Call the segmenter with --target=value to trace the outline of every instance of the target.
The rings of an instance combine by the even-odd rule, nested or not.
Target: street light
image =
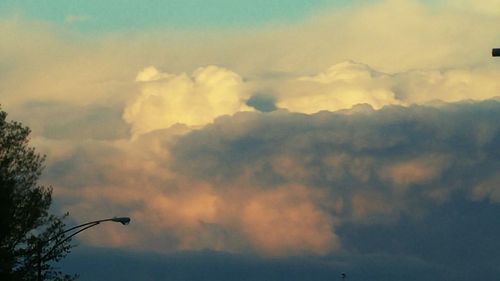
[[[103,222],[118,222],[122,224],[122,225],[126,225],[130,223],[131,219],[128,217],[113,217],[113,218],[98,220],[85,223],[72,227],[57,234],[44,242],[48,243],[56,239],[55,245],[45,254],[42,257],[42,245],[40,242],[38,248],[39,248],[38,255],[38,265],[37,280],[40,281],[42,280],[42,262],[46,261],[50,256],[51,253],[60,245],[69,240],[74,236],[85,230],[95,226]],[[71,234],[60,241],[57,241],[57,239],[66,234],[72,232]]]
[[[492,49],[492,56],[495,57],[500,57],[500,48],[496,48]]]
[[[128,217],[115,217],[111,219],[114,222],[120,222],[122,225],[126,225],[130,223],[131,219]]]

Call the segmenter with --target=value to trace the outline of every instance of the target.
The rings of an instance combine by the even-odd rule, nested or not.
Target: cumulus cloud
[[[310,194],[315,191],[308,188],[299,186],[286,186],[254,196],[244,205],[242,216],[243,231],[248,235],[252,245],[262,252],[273,255],[296,254],[302,251],[325,254],[339,247],[339,241],[333,231],[333,220],[325,211],[318,207]]]
[[[472,65],[479,67],[492,63],[488,52],[500,39],[497,26],[498,18],[498,8],[494,1],[438,1],[429,5],[417,0],[394,1],[387,0],[359,4],[341,9],[326,9],[290,26],[271,25],[250,30],[218,31],[208,34],[203,31],[171,31],[114,34],[97,39],[74,35],[69,38],[49,25],[41,23],[31,23],[18,18],[1,19],[0,27],[4,39],[0,43],[1,57],[5,63],[2,72],[2,83],[7,91],[3,92],[5,106],[6,100],[17,103],[24,98],[41,98],[71,101],[75,103],[97,101],[105,103],[128,100],[134,92],[133,78],[139,69],[150,64],[171,73],[187,72],[205,65],[224,65],[244,77],[270,79],[273,73],[298,76],[314,74],[336,64],[349,59],[361,62],[383,71],[393,73],[419,69],[455,69],[466,68]],[[261,81],[259,87],[267,82]]]
[[[438,155],[430,155],[408,160],[393,164],[382,171],[382,177],[386,178],[393,182],[395,185],[404,186],[423,183],[434,179],[441,174],[444,165],[447,161]]]
[[[0,92],[5,109],[16,119],[34,127],[34,142],[49,156],[44,181],[53,186],[56,209],[69,212],[80,222],[117,214],[131,215],[133,222],[126,230],[103,224],[103,232],[90,232],[81,237],[86,243],[163,251],[211,249],[235,252],[256,252],[263,255],[298,255],[303,252],[319,254],[346,251],[375,252],[408,253],[425,259],[429,256],[406,248],[424,248],[439,257],[440,236],[450,237],[468,229],[452,225],[462,220],[462,205],[469,206],[468,213],[475,217],[474,208],[485,208],[479,226],[470,218],[465,225],[475,229],[489,224],[499,198],[498,183],[499,106],[497,101],[474,103],[500,94],[500,70],[491,60],[489,51],[500,39],[496,1],[442,1],[436,5],[407,0],[403,1],[374,1],[339,10],[326,10],[289,26],[271,25],[250,30],[174,32],[170,31],[110,34],[96,39],[57,31],[49,25],[18,20],[0,20],[0,61]],[[440,233],[428,234],[429,226],[409,232],[420,223],[440,226]],[[442,251],[454,256],[450,249],[463,249],[459,241],[453,241]],[[487,247],[466,250],[479,256]],[[127,124],[136,141],[128,141]],[[497,230],[489,241],[496,242]]]
[[[465,192],[468,198],[488,196],[491,184],[474,183],[475,178],[494,173],[495,157],[492,150],[497,141],[498,127],[493,125],[500,109],[496,100],[476,104],[457,104],[438,107],[413,106],[409,107],[393,106],[374,111],[364,111],[347,115],[342,112],[334,113],[323,112],[312,115],[308,115],[279,112],[268,114],[242,113],[230,118],[219,119],[212,125],[182,137],[172,148],[172,169],[186,176],[205,180],[217,186],[232,185],[243,179],[253,185],[270,188],[296,183],[328,191],[330,212],[348,220],[373,221],[396,218],[402,213],[419,211],[423,201],[438,204],[450,198],[451,194]],[[244,135],[227,133],[231,127],[246,127]],[[476,192],[471,188],[477,185]],[[473,174],[479,175],[468,179]]]
[[[389,74],[378,71],[367,65],[350,61],[346,61],[332,66],[325,71],[314,75],[300,77],[295,80],[286,81],[279,86],[280,90],[277,99],[277,106],[291,111],[311,114],[323,110],[335,111],[341,109],[348,109],[358,104],[368,104],[376,109],[389,105],[399,105],[426,104],[439,101],[446,102],[455,102],[468,99],[475,100],[482,100],[500,96],[500,81],[494,77],[500,77],[500,71],[496,69],[479,69],[415,70]]]
[[[478,103],[469,102],[435,106],[391,106],[376,110],[325,112],[310,115],[280,111],[267,113],[245,112],[216,119],[213,124],[180,134],[170,130],[159,130],[138,136],[136,140],[103,141],[89,140],[76,145],[71,142],[36,139],[36,143],[50,155],[44,179],[54,186],[58,209],[70,211],[74,217],[83,220],[112,215],[130,215],[135,221],[126,230],[107,225],[102,232],[89,233],[80,239],[94,245],[110,245],[164,251],[209,249],[233,252],[255,252],[262,255],[279,256],[298,255],[302,253],[325,254],[363,246],[345,235],[348,230],[400,225],[402,217],[417,221],[433,215],[435,208],[455,208],[456,198],[468,202],[498,202],[497,181],[499,126],[500,102],[491,100]]]
[[[366,103],[378,109],[385,105],[402,103],[396,97],[395,93],[391,90],[389,77],[372,69],[365,65],[352,62],[344,62],[335,65],[329,68],[324,72],[311,76],[298,77],[297,81],[293,81],[283,90],[282,95],[277,103],[279,107],[286,108],[291,111],[307,113],[315,113],[322,110],[327,110],[334,111],[340,109],[350,108],[354,105],[362,103]]]
[[[216,117],[227,114],[232,114],[241,110],[249,109],[245,104],[248,95],[245,91],[242,79],[239,75],[229,70],[215,66],[209,66],[196,69],[190,77],[185,73],[177,75],[161,73],[154,67],[148,67],[138,74],[135,81],[142,82],[140,95],[125,108],[123,119],[132,125],[132,133],[136,135],[146,133],[158,129],[163,129],[179,123],[191,126],[203,126],[213,121]]]
[[[0,59],[4,62],[0,70],[0,88],[3,105],[14,117],[23,110],[27,101],[52,102],[69,106],[113,107],[115,111],[125,109],[124,117],[135,135],[171,126],[177,122],[195,126],[207,124],[220,114],[231,114],[251,107],[264,111],[272,111],[278,108],[307,113],[348,108],[358,103],[367,103],[377,109],[385,105],[423,103],[437,99],[452,102],[467,99],[485,99],[498,95],[498,67],[492,64],[489,51],[499,41],[497,8],[494,1],[440,1],[431,5],[417,0],[394,1],[389,0],[366,3],[314,13],[309,17],[288,26],[270,25],[254,29],[216,30],[211,33],[193,30],[177,32],[170,30],[109,34],[94,38],[61,31],[41,22],[34,23],[20,18],[0,19],[0,30],[4,37],[0,44]],[[219,69],[208,75],[226,75],[217,87],[205,81],[197,81],[198,69]],[[185,108],[186,100],[194,101],[189,110]],[[36,118],[52,118],[53,112]],[[137,75],[137,71],[149,65],[157,66],[146,68]],[[167,94],[178,98],[165,98]],[[217,99],[223,96],[225,103]],[[181,119],[173,118],[173,113]]]
[[[472,192],[473,199],[480,201],[483,200],[488,199],[489,201],[497,203],[500,202],[500,189],[498,184],[500,181],[500,177],[497,175],[492,175],[484,179],[479,182],[473,187]]]
[[[139,138],[134,142],[123,142],[112,144],[92,143],[92,149],[87,148],[90,143],[80,147],[59,143],[59,147],[65,147],[50,163],[45,178],[50,178],[58,197],[57,209],[69,210],[74,217],[83,220],[119,213],[131,216],[135,222],[126,231],[112,226],[105,226],[102,232],[87,234],[83,239],[90,244],[137,248],[163,252],[209,249],[234,252],[255,252],[265,255],[282,256],[305,252],[316,253],[326,253],[339,247],[338,239],[332,229],[335,223],[326,210],[318,205],[323,199],[321,193],[302,186],[284,186],[276,190],[267,191],[255,186],[247,186],[244,180],[240,181],[240,187],[216,186],[206,181],[200,181],[174,173],[164,163],[170,161],[169,153],[164,151],[168,136],[157,138],[149,135]],[[39,144],[49,149],[50,145],[38,139]],[[279,238],[286,233],[287,239]],[[172,136],[175,143],[178,136]],[[155,142],[163,144],[156,147]],[[76,175],[73,170],[80,171]],[[146,152],[143,147],[149,147]]]
[[[500,93],[500,80],[496,79],[500,74],[500,70],[493,68],[480,68],[437,70],[416,70],[389,74],[374,69],[367,65],[351,61],[347,61],[332,66],[325,71],[314,75],[283,79],[274,84],[270,94],[251,94],[252,86],[244,85],[242,77],[234,72],[217,66],[210,66],[197,69],[190,78],[186,73],[177,75],[159,72],[155,67],[147,67],[137,75],[136,81],[141,84],[141,92],[125,109],[123,117],[132,127],[132,131],[135,136],[155,130],[168,128],[176,124],[183,124],[193,127],[198,127],[208,124],[221,115],[230,115],[235,113],[254,109],[265,112],[271,112],[281,108],[289,111],[310,114],[325,110],[330,111],[355,108],[362,109],[356,105],[365,104],[377,110],[388,105],[438,104],[440,102],[455,102],[465,100],[482,100],[498,97]]]

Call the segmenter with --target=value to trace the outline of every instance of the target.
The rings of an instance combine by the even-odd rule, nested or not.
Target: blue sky
[[[157,0],[144,1],[118,0],[103,1],[95,0],[84,1],[80,0],[71,1],[59,0],[50,1],[46,0],[16,1],[9,0],[0,2],[0,15],[20,15],[31,19],[46,20],[59,25],[71,24],[79,30],[92,31],[109,31],[148,28],[167,26],[171,27],[232,26],[254,26],[272,22],[286,22],[299,20],[312,12],[329,7],[347,5],[352,1],[340,0],[333,1],[323,0],[290,0],[286,1],[268,0],[241,1],[227,0],[169,0],[165,1]]]

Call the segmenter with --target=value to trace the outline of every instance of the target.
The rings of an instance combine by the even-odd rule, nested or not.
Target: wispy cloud
[[[64,19],[65,21],[66,22],[70,24],[80,23],[92,21],[94,19],[90,16],[86,15],[82,15],[68,14],[70,15],[66,15]]]

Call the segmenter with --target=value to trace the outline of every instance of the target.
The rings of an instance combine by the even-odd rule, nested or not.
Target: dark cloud
[[[276,103],[276,101],[274,97],[262,95],[253,95],[246,103],[246,105],[250,106],[261,112],[271,112],[277,110]]]
[[[485,280],[494,280],[500,273],[498,268],[500,248],[500,244],[497,238],[500,232],[500,226],[495,221],[500,209],[499,204],[490,204],[486,202],[475,202],[459,198],[455,198],[447,203],[430,208],[428,214],[424,217],[417,218],[409,216],[401,217],[396,223],[363,225],[351,223],[347,223],[338,228],[337,232],[341,238],[346,251],[362,254],[384,253],[391,256],[399,255],[412,256],[446,270],[447,280],[468,280],[478,278]]]
[[[250,171],[253,179],[261,184],[273,185],[277,183],[296,182],[315,186],[339,189],[348,186],[374,186],[392,188],[396,185],[426,186],[430,188],[441,183],[457,181],[452,189],[470,186],[475,179],[482,179],[495,173],[500,155],[496,148],[500,141],[500,126],[497,121],[500,117],[500,105],[496,100],[477,103],[464,103],[438,107],[413,106],[409,107],[390,106],[378,111],[372,111],[356,114],[322,112],[312,115],[299,114],[279,111],[270,114],[250,113],[239,113],[232,117],[220,117],[214,124],[193,132],[180,139],[172,150],[175,161],[171,162],[175,170],[184,174],[216,183],[233,181],[244,173]],[[398,167],[393,167],[393,175],[384,175],[393,166],[406,163],[408,170],[421,168],[441,169],[436,175],[431,171],[420,171],[422,179],[396,179]],[[286,173],[279,170],[280,156],[285,157],[289,165],[298,168],[304,168],[304,174],[299,177],[290,171]],[[400,177],[405,177],[403,166]]]
[[[221,281],[244,280],[251,281],[270,280],[281,281],[290,280],[295,281],[306,280],[319,281],[340,279],[341,272],[347,272],[349,280],[383,280],[387,281],[404,280],[442,280],[447,277],[442,267],[437,267],[418,259],[402,256],[391,256],[379,254],[370,255],[342,254],[320,257],[315,256],[303,257],[269,258],[247,255],[242,255],[211,251],[183,252],[167,255],[148,252],[137,252],[90,248],[75,249],[74,253],[64,261],[63,268],[69,272],[80,272],[82,281],[89,280],[172,280],[186,281],[197,280]],[[466,280],[459,278],[455,280]]]
[[[77,211],[79,217],[92,217],[117,211],[134,215],[134,226],[126,229],[132,234],[128,239],[122,229],[110,228],[106,235],[88,234],[97,245],[119,245],[172,253],[161,254],[84,250],[66,264],[67,268],[87,274],[82,280],[156,280],[160,279],[187,280],[332,280],[343,271],[348,272],[351,280],[496,280],[499,273],[500,229],[496,222],[500,207],[499,175],[500,102],[492,100],[477,103],[469,102],[435,106],[387,107],[377,111],[365,106],[338,112],[322,112],[312,115],[292,113],[281,110],[267,113],[247,112],[219,118],[213,124],[183,135],[157,131],[131,142],[115,145],[105,142],[94,142],[89,146],[75,147],[50,162],[46,174],[56,186],[66,186],[63,203]],[[174,253],[184,249],[230,251],[234,254],[207,251]],[[81,267],[96,269],[89,273]]]
[[[49,156],[48,160],[49,164],[44,173],[41,179],[52,182],[50,184],[66,186],[73,188],[80,188],[86,185],[98,185],[106,180],[107,162],[114,157],[120,157],[121,152],[116,148],[112,146],[104,144],[97,145],[95,144],[92,146],[80,145],[72,148],[64,157],[52,159]],[[74,175],[74,171],[78,171],[78,175]],[[60,147],[61,150],[65,148]]]
[[[374,265],[380,260],[366,263],[377,274],[395,272],[392,277],[380,275],[370,280],[466,280],[474,278],[493,281],[498,275],[500,244],[496,238],[500,233],[496,220],[499,210],[498,171],[500,167],[500,102],[493,100],[481,102],[466,102],[437,106],[386,107],[378,111],[366,110],[359,111],[325,112],[309,115],[279,111],[268,114],[254,113],[241,113],[231,117],[219,118],[214,124],[186,135],[173,146],[173,169],[182,174],[210,182],[222,190],[237,188],[244,182],[249,186],[269,190],[292,183],[300,183],[310,189],[326,191],[326,198],[315,202],[329,211],[338,221],[333,231],[339,237],[342,250],[365,257],[369,255],[382,255],[390,261],[383,270]],[[406,273],[410,275],[408,269],[398,268],[398,255],[421,261],[419,277],[395,275]],[[337,208],[324,206],[340,200],[343,204]],[[348,261],[354,268],[361,264],[357,261]]]

